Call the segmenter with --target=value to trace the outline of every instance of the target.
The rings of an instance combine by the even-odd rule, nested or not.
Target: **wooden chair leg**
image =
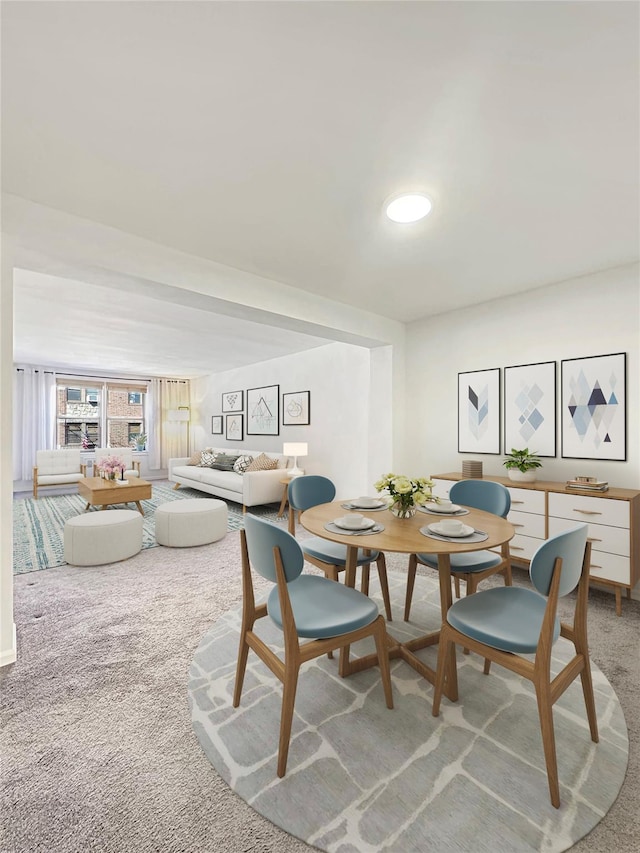
[[[339,572],[337,566],[328,566],[324,568],[325,577],[335,582],[339,582]],[[330,659],[334,658],[333,651],[329,651],[326,656]]]
[[[581,681],[591,738],[593,742],[598,743],[599,739],[595,704],[591,674],[589,658],[585,657],[585,667],[581,674]]]
[[[391,605],[386,566],[386,560],[385,555],[380,551],[376,563],[381,589],[387,621],[392,621],[392,616]]]
[[[445,681],[448,675],[451,680],[451,685],[453,689],[452,695],[457,699],[457,676],[455,660],[455,645],[448,634],[446,625],[442,626],[438,650],[438,657],[432,709],[432,716],[439,716],[440,704],[444,690]],[[452,655],[453,657],[453,667],[451,670]]]
[[[407,579],[407,585],[405,598],[404,621],[409,621],[412,598],[414,588],[417,565],[417,558],[416,554],[411,554],[409,561]]]
[[[240,702],[249,649],[249,646],[246,641],[246,634],[243,629],[241,635],[236,672],[236,676],[233,699],[233,707],[236,708],[239,706]]]
[[[557,765],[552,703],[549,684],[534,680],[537,700],[548,781],[551,803],[556,808],[560,808],[560,800]]]
[[[376,620],[376,628],[374,636],[384,692],[387,708],[394,709],[390,673],[390,668],[389,657],[386,639],[386,632],[384,620],[380,616]]]
[[[453,576],[455,592],[456,599],[460,599],[461,595],[460,588],[460,580],[459,576],[454,574]]]
[[[283,693],[281,717],[277,775],[281,778],[285,776],[291,734],[292,722],[297,686],[299,667],[298,661],[286,665],[283,687]]]
[[[368,596],[369,594],[370,568],[370,564],[362,565],[361,585],[361,589],[362,593]]]

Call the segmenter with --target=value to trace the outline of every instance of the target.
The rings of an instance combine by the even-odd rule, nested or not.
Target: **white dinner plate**
[[[385,500],[376,499],[373,503],[364,504],[360,503],[356,500],[348,501],[352,506],[359,509],[378,509],[387,504]]]
[[[457,513],[461,508],[460,506],[453,504],[449,507],[443,507],[439,504],[435,503],[427,503],[423,506],[430,511],[435,512],[446,514],[450,514]]]
[[[460,532],[453,533],[442,529],[441,523],[428,524],[429,531],[442,536],[454,538],[463,538],[472,535],[474,532],[474,528],[463,524]]]
[[[358,526],[348,525],[344,523],[343,518],[336,518],[333,522],[336,526],[342,529],[351,531],[356,530],[365,530],[370,528],[374,526],[376,522],[373,519],[363,518],[361,524]]]

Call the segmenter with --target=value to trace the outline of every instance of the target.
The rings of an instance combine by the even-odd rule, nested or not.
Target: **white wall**
[[[194,418],[198,421],[192,429],[192,447],[219,446],[281,452],[284,441],[303,441],[308,443],[309,455],[297,461],[306,473],[326,475],[335,482],[338,496],[351,497],[371,491],[373,482],[388,467],[391,456],[391,419],[388,405],[391,378],[390,347],[373,350],[338,342],[290,356],[192,381],[192,401]],[[283,393],[310,390],[310,426],[282,426],[280,412],[280,434],[276,436],[245,435],[243,442],[227,442],[222,435],[211,435],[211,416],[221,414],[221,396],[223,392],[241,390],[245,391],[245,433],[246,429],[246,389],[280,384],[280,406]],[[383,415],[377,416],[372,430],[370,414],[371,401],[385,400]],[[375,434],[375,441],[369,442],[370,433]]]
[[[592,475],[624,488],[640,489],[640,301],[639,264],[628,266],[550,286],[411,324],[407,330],[407,442],[403,463],[406,471],[413,474],[431,474],[460,471],[463,458],[482,459],[484,473],[498,475],[506,473],[502,465],[503,455],[459,454],[457,450],[457,373],[461,372],[549,361],[558,362],[558,419],[559,423],[560,360],[618,352],[627,352],[627,462],[560,459],[560,433],[557,437],[557,459],[543,459],[542,479],[562,481],[577,475]]]
[[[12,329],[13,307],[13,263],[11,242],[3,234],[2,243],[2,260],[0,284],[0,386],[2,390],[0,410],[0,667],[16,660],[16,634],[13,616],[12,489],[12,430],[13,408],[12,394],[13,382],[13,344]]]

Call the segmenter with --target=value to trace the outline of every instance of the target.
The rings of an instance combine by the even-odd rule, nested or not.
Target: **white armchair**
[[[121,459],[125,465],[125,478],[140,477],[140,461],[133,459],[133,451],[129,448],[115,447],[117,448],[98,448],[95,450],[94,467],[94,476],[98,476],[97,467],[102,459],[108,456],[115,456]]]
[[[39,488],[47,486],[57,486],[77,483],[82,478],[86,476],[86,466],[81,461],[80,449],[60,449],[58,450],[42,450],[36,452],[36,464],[33,469],[33,496],[37,500]]]

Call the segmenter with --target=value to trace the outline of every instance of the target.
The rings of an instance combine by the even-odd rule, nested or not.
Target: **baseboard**
[[[0,668],[12,664],[16,662],[17,658],[17,636],[15,623],[13,623],[12,630],[12,648],[11,648],[0,653]]]

